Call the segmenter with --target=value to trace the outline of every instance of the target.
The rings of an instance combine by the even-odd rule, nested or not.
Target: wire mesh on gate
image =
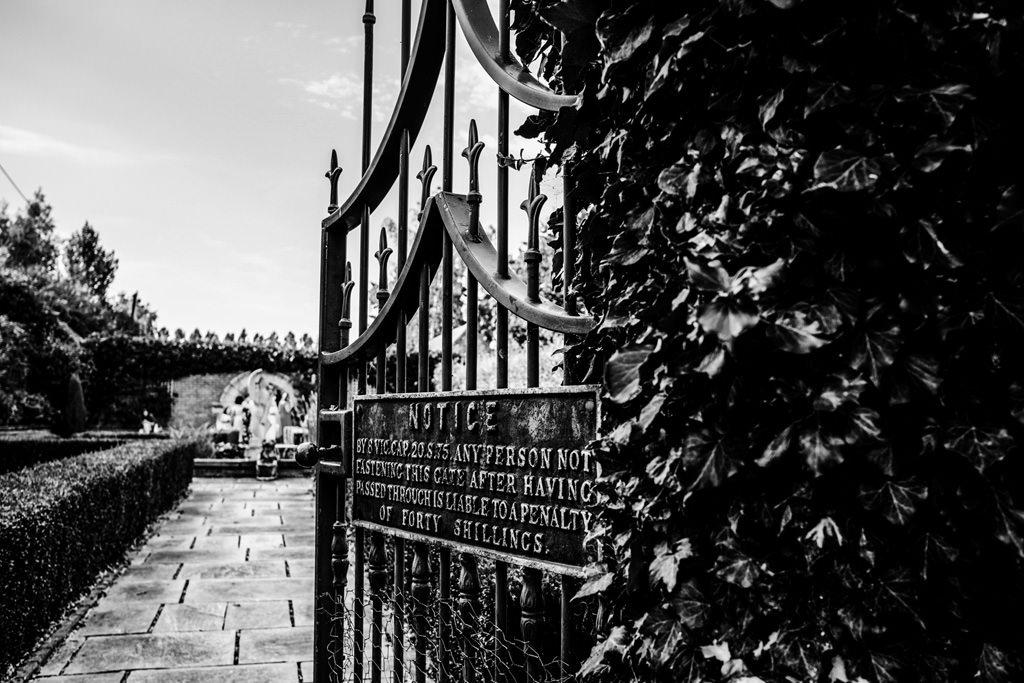
[[[333,592],[318,594],[316,604],[318,622],[331,624],[327,659],[332,680],[347,682],[359,679],[372,683],[408,683],[472,681],[503,683],[559,683],[577,680],[574,675],[560,673],[558,644],[560,629],[573,627],[559,622],[557,586],[550,581],[542,585],[543,611],[538,621],[544,632],[538,649],[522,637],[522,569],[509,569],[507,612],[503,629],[496,625],[494,563],[475,559],[479,589],[475,596],[459,591],[463,572],[460,560],[451,562],[451,595],[443,600],[440,595],[439,552],[431,550],[431,566],[435,568],[430,584],[429,598],[424,604],[414,599],[411,574],[412,553],[406,553],[405,584],[398,592],[394,584],[394,546],[388,543],[388,573],[382,589],[375,594],[370,591],[369,570],[364,578],[365,591],[361,601],[356,598],[354,570],[350,569],[344,597],[344,610],[340,610]],[[362,614],[362,665],[358,666],[355,627],[360,609]],[[417,619],[421,620],[423,635],[419,635]],[[580,624],[582,615],[572,620]]]

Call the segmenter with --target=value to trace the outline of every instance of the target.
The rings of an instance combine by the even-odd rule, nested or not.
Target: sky
[[[328,202],[327,168],[332,147],[337,149],[343,171],[338,190],[342,202],[359,182],[363,54],[363,4],[354,0],[88,0],[2,0],[0,20],[0,162],[27,196],[40,187],[53,207],[58,234],[65,238],[88,221],[121,262],[111,292],[135,292],[158,313],[157,325],[192,331],[317,334],[319,228]],[[493,224],[494,206],[497,92],[457,30],[454,190],[466,191],[466,163],[460,156],[470,118],[476,118],[486,147],[481,161],[482,221]],[[399,1],[376,2],[374,66],[373,150],[384,131],[399,90]],[[415,172],[428,142],[440,167],[442,77],[410,163]],[[516,207],[527,192],[528,171],[512,172],[510,195],[511,244],[523,238],[523,222]],[[397,218],[397,197],[394,190],[371,217],[372,236],[385,218]],[[11,214],[25,206],[15,189],[0,176],[0,202],[7,201]],[[510,151],[534,155],[537,143],[512,137]],[[511,130],[531,111],[512,101]],[[410,206],[418,205],[418,185],[413,178]],[[357,254],[357,235],[351,233],[348,253]],[[558,195],[554,179],[543,185],[550,195]],[[557,205],[558,196],[551,196],[544,215]],[[420,3],[413,2],[414,30]]]

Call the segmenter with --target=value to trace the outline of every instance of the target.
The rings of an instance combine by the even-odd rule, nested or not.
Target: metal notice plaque
[[[416,539],[429,540],[503,559],[571,571],[585,564],[582,542],[593,524],[594,480],[598,471],[593,452],[586,447],[596,436],[598,416],[598,390],[594,385],[556,388],[362,396],[354,399],[353,518],[357,525]]]

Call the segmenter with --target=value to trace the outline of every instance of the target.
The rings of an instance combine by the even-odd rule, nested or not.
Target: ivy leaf
[[[732,280],[724,268],[717,266],[705,265],[699,262],[684,258],[685,263],[691,284],[701,290],[723,293],[728,292],[731,286]]]
[[[608,361],[605,371],[605,383],[612,401],[621,404],[626,403],[640,394],[640,384],[639,369],[654,350],[653,345],[645,345],[633,345],[615,352]]]
[[[804,112],[805,119],[813,114],[831,109],[849,101],[850,89],[837,80],[828,82],[819,82],[812,86],[808,94],[808,103],[805,107]]]
[[[654,396],[644,407],[641,411],[638,420],[641,427],[646,430],[658,415],[667,397],[665,393],[659,393]]]
[[[899,671],[899,664],[897,660],[889,655],[877,652],[871,652],[869,655],[869,661],[873,672],[878,683],[897,683],[900,679],[898,675]]]
[[[758,324],[760,316],[748,306],[741,304],[729,296],[710,303],[706,306],[699,319],[699,323],[707,333],[713,333],[722,341],[727,343],[741,335],[748,329]]]
[[[988,683],[1009,683],[1020,680],[1016,675],[1018,665],[1013,661],[1008,653],[991,643],[984,643],[978,661],[978,673],[977,678]]]
[[[777,93],[762,103],[759,109],[759,116],[762,127],[766,129],[774,118],[780,105],[783,101],[785,96],[785,89],[780,89]]]
[[[661,171],[657,180],[658,187],[665,193],[673,195],[678,195],[682,194],[686,187],[690,170],[685,163],[685,158],[681,160]]]
[[[728,583],[733,584],[748,589],[752,587],[761,573],[761,569],[751,558],[739,556],[728,560],[718,568],[716,572],[718,576]]]
[[[898,526],[905,526],[916,512],[917,503],[927,498],[927,489],[920,485],[902,485],[890,480],[876,490],[867,492],[862,496],[868,508],[882,513],[889,522]]]
[[[924,145],[919,148],[914,157],[913,166],[918,170],[924,173],[932,173],[939,169],[950,155],[957,152],[970,152],[973,148],[969,145],[956,145],[948,140],[942,140],[932,136]]]
[[[649,573],[650,581],[652,588],[660,583],[670,592],[674,591],[677,582],[679,565],[684,560],[693,556],[690,540],[684,538],[674,543],[671,547],[666,543],[659,544],[655,551],[655,557],[650,564]]]
[[[842,192],[856,192],[874,188],[881,175],[881,166],[877,160],[842,148],[837,148],[831,151],[822,153],[814,165],[813,173],[816,184],[813,189],[827,187]]]
[[[710,377],[718,375],[724,365],[726,357],[726,350],[723,346],[718,346],[703,358],[697,369],[700,372],[706,374]]]
[[[566,34],[570,34],[577,30],[584,29],[592,30],[597,17],[597,12],[590,2],[579,2],[575,0],[560,0],[557,2],[536,8],[537,14],[548,24]]]
[[[850,362],[850,367],[854,369],[865,369],[871,382],[878,388],[881,383],[881,375],[884,370],[893,364],[896,350],[899,344],[900,327],[893,322],[884,327],[874,327],[866,331],[856,340]]]
[[[805,534],[804,538],[813,542],[819,549],[823,548],[825,542],[829,539],[835,539],[837,545],[841,546],[843,542],[843,536],[838,526],[831,517],[823,517],[819,523]]]
[[[826,345],[828,341],[817,336],[821,327],[817,321],[809,322],[802,312],[797,312],[774,322],[768,329],[768,334],[775,342],[778,348],[784,351],[801,355],[809,353]]]
[[[699,628],[704,624],[709,607],[703,596],[693,583],[688,581],[678,584],[677,590],[670,603],[675,610],[681,622],[688,628]]]
[[[820,430],[816,427],[803,431],[799,438],[800,449],[804,456],[806,462],[813,472],[818,473],[827,465],[841,462],[842,458],[838,451],[831,446],[829,440],[823,436]]]
[[[609,670],[608,658],[616,659],[620,658],[627,648],[627,631],[625,626],[619,625],[613,628],[607,638],[593,646],[588,657],[581,666],[580,675],[584,677],[595,676],[605,673]]]
[[[705,459],[704,463],[689,490],[695,490],[705,488],[715,488],[719,486],[735,471],[721,445],[716,444],[710,450]]]
[[[766,448],[761,458],[757,459],[757,464],[762,467],[766,466],[778,459],[790,448],[792,441],[791,433],[792,429],[792,425],[782,430],[769,444]]]
[[[610,571],[599,571],[589,575],[585,582],[573,598],[574,600],[602,593],[611,586],[615,579],[615,573]]]

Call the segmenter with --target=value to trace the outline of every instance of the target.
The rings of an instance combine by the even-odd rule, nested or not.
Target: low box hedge
[[[195,441],[136,441],[98,452],[42,463],[0,476],[0,634],[0,676],[18,661],[76,597],[90,588],[101,571],[122,558],[126,550],[158,515],[169,509],[186,490],[192,478],[193,458],[206,453],[209,445]]]
[[[125,439],[103,438],[72,438],[64,439],[49,437],[51,438],[32,438],[22,439],[4,438],[0,439],[0,474],[14,471],[40,463],[63,459],[87,453],[106,450],[124,443]]]

